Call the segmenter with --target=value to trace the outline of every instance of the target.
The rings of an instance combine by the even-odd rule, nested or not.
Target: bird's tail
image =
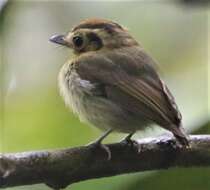
[[[176,127],[178,126],[174,126],[172,131],[175,137],[180,144],[185,147],[189,147],[189,138],[186,133],[183,127],[182,126]]]

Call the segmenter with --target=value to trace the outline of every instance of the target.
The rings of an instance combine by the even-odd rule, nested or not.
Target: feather
[[[80,56],[80,58],[75,63],[77,71],[81,78],[93,82],[101,83],[105,86],[106,98],[116,103],[124,109],[134,114],[144,116],[146,120],[156,123],[172,132],[177,136],[181,138],[186,138],[186,137],[181,127],[181,115],[175,102],[174,98],[167,87],[159,77],[155,69],[155,62],[150,57],[142,48],[136,46],[134,47],[130,47],[122,48],[111,51],[99,51],[94,54],[88,53]]]

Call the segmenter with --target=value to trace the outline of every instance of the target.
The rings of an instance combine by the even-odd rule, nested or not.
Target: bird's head
[[[137,43],[133,37],[127,32],[127,30],[118,24],[114,22],[108,20],[100,19],[89,19],[83,21],[76,26],[69,32],[65,35],[55,35],[50,38],[50,41],[73,49],[75,53],[79,54],[90,51],[95,51],[103,49],[107,49],[112,50],[115,48],[121,48],[121,47],[137,45]]]

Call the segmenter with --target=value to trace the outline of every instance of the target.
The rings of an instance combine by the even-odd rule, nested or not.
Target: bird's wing
[[[113,52],[89,54],[81,56],[81,58],[75,63],[77,71],[81,78],[94,82],[98,82],[104,84],[107,95],[107,98],[109,98],[123,106],[131,112],[140,113],[150,120],[162,126],[175,133],[176,129],[170,129],[173,124],[177,129],[181,122],[181,115],[174,101],[174,99],[167,87],[161,80],[155,70],[154,65],[153,67],[154,62],[142,49],[131,49],[129,54],[129,49],[125,51],[120,50]]]

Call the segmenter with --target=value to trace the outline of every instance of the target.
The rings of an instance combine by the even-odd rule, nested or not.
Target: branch
[[[172,167],[199,167],[210,166],[210,135],[192,135],[190,138],[190,148],[181,148],[175,145],[174,139],[168,136],[162,136],[158,138],[147,138],[140,140],[133,144],[129,144],[124,142],[107,145],[111,152],[111,160],[107,160],[107,153],[103,149],[90,146],[85,146],[68,149],[49,151],[39,151],[19,153],[3,154],[0,155],[0,188],[3,188],[22,185],[28,185],[42,183],[46,184],[54,189],[64,188],[73,183],[88,179],[104,177],[127,173],[150,170],[165,169]],[[140,153],[138,151],[140,146]]]

